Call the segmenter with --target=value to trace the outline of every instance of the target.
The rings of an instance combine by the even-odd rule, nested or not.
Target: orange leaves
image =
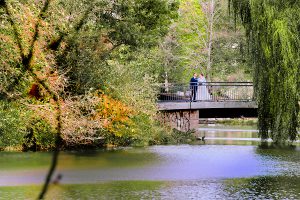
[[[103,94],[99,96],[101,100],[101,102],[99,102],[99,107],[94,117],[97,118],[103,119],[103,127],[116,136],[122,136],[122,129],[126,128],[132,124],[132,122],[130,118],[134,113],[134,111],[123,103],[108,96]]]

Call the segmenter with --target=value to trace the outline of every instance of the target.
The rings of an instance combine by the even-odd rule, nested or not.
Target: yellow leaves
[[[4,42],[2,43],[7,43],[7,42],[11,43],[13,40],[11,37],[3,34],[0,34],[0,39],[1,43]]]
[[[125,130],[133,123],[131,119],[130,120],[130,116],[134,114],[134,111],[129,107],[120,101],[113,98],[107,95],[103,94],[102,94],[98,96],[100,97],[100,99],[99,106],[95,115],[94,114],[94,118],[99,118],[103,120],[103,127],[109,131],[111,133],[118,137],[122,137],[124,130]],[[134,131],[130,130],[128,132],[134,133]]]

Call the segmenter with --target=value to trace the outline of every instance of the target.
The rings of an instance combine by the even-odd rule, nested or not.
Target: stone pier
[[[159,121],[164,124],[171,127],[172,128],[174,128],[180,131],[184,131],[184,132],[197,128],[199,120],[199,111],[197,110],[163,110],[165,111],[160,111],[159,116]]]
[[[238,115],[247,116],[250,111],[257,109],[257,105],[255,101],[237,101],[229,100],[227,101],[199,101],[195,102],[179,101],[171,102],[173,101],[163,102],[163,101],[158,103],[158,108],[159,112],[158,117],[159,121],[171,127],[181,131],[186,131],[194,129],[198,127],[199,119],[200,115],[204,115],[213,114],[213,111],[219,114],[217,115],[223,114],[222,117],[231,116],[235,113],[238,113]],[[213,117],[212,115],[208,117]]]

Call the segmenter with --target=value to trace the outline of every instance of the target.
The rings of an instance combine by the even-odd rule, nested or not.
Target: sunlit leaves
[[[300,89],[299,85],[300,57],[299,51],[300,43],[299,27],[300,7],[299,1],[287,0],[289,1],[277,0],[270,0],[266,1],[260,0],[255,0],[251,1],[247,0],[240,1],[236,0],[230,0],[234,10],[235,15],[240,17],[246,28],[248,38],[253,60],[255,64],[255,74],[256,88],[258,100],[259,112],[259,125],[260,133],[263,139],[270,137],[277,143],[282,143],[288,140],[295,140],[297,137],[297,129],[299,125],[298,117],[299,113],[299,93]]]
[[[0,64],[4,67],[0,68],[0,98],[15,102],[24,104],[28,110],[32,110],[42,121],[38,124],[47,128],[57,128],[57,132],[70,144],[75,145],[80,143],[88,137],[92,138],[100,136],[104,131],[120,138],[128,138],[133,131],[128,126],[135,126],[133,122],[129,123],[127,106],[140,110],[134,113],[135,117],[142,113],[149,120],[156,111],[154,104],[156,96],[152,85],[155,74],[151,72],[151,67],[141,55],[136,56],[137,50],[149,51],[158,44],[159,39],[167,32],[168,26],[177,13],[176,1],[160,0],[114,0],[94,0],[88,1],[64,0],[53,0],[49,1],[37,0],[20,1],[13,0],[5,2],[7,6],[0,8],[1,17],[0,30]],[[103,105],[113,105],[104,107],[101,111],[97,110],[99,115],[95,118],[95,106],[100,104],[99,99],[107,98],[109,103]],[[103,89],[108,96],[99,97],[90,93],[98,89]],[[118,52],[118,48],[128,49],[128,53],[123,54]],[[41,11],[45,7],[45,12]],[[105,119],[107,123],[102,123]]]

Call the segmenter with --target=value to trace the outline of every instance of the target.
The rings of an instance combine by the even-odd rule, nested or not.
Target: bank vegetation
[[[274,139],[296,139],[295,129],[298,125],[299,117],[299,104],[295,104],[299,94],[299,59],[296,52],[299,48],[294,32],[284,32],[285,22],[274,23],[282,29],[269,29],[279,34],[272,43],[258,43],[247,25],[248,21],[235,22],[229,14],[227,0],[204,1],[188,0],[98,0],[85,1],[69,0],[7,0],[0,3],[0,149],[37,150],[47,150],[57,148],[78,148],[114,146],[161,144],[172,143],[185,140],[169,127],[162,126],[156,117],[157,113],[156,101],[159,84],[165,81],[174,82],[187,82],[193,72],[204,73],[210,81],[250,81],[255,76],[259,104],[261,108],[259,122],[262,138],[268,137],[266,130],[271,128]],[[247,41],[243,34],[245,30],[252,36],[250,41],[253,46],[252,51],[259,48],[260,55],[276,55],[278,59],[272,60],[273,56],[261,57],[254,62],[258,66],[269,66],[265,69],[252,66],[248,54]],[[231,1],[236,14],[244,5]],[[289,11],[284,11],[283,16],[288,16]],[[274,47],[282,45],[281,51]],[[285,4],[284,8],[288,8],[291,4]],[[287,132],[292,133],[291,137],[287,136]],[[254,32],[256,26],[251,26]]]

